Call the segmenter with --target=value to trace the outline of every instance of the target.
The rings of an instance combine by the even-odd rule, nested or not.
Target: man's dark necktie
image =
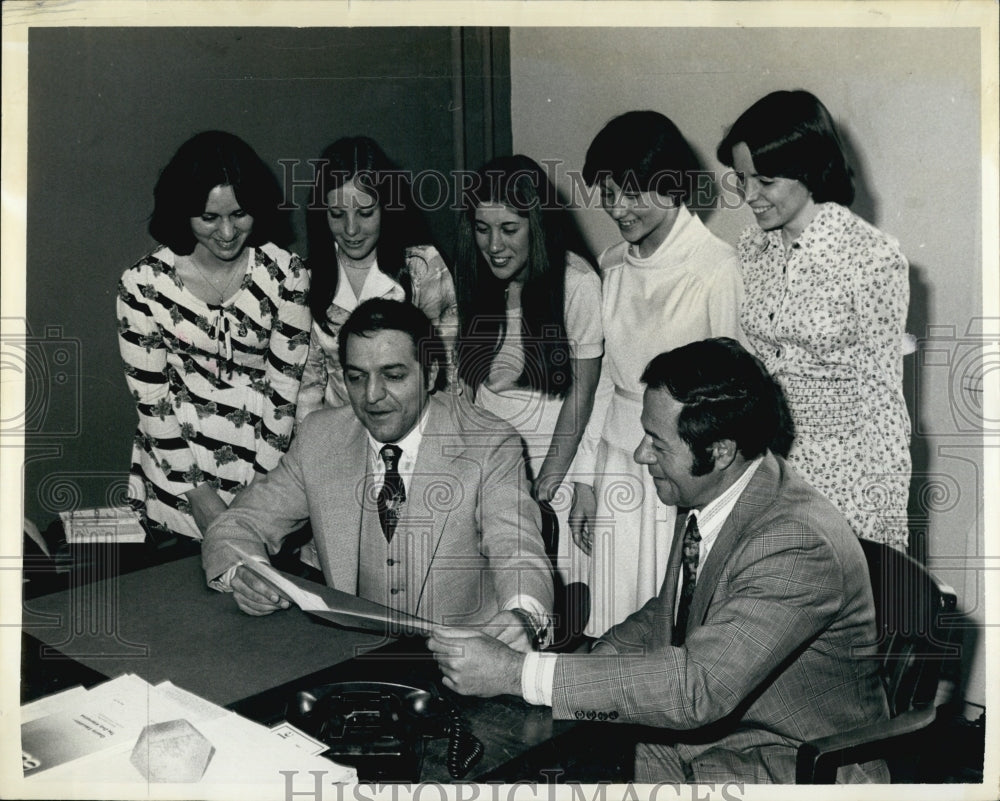
[[[695,515],[691,513],[688,518],[683,540],[682,565],[683,574],[681,592],[672,639],[672,646],[680,646],[684,644],[691,601],[695,590],[699,557],[699,544],[701,539]]]
[[[399,459],[402,453],[400,448],[395,445],[384,445],[379,453],[386,467],[384,482],[377,498],[377,505],[380,524],[387,542],[392,539],[401,510],[402,505],[406,499],[405,489],[399,470]]]

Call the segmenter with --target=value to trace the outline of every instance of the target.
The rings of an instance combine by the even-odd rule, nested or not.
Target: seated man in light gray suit
[[[470,630],[437,630],[429,640],[448,686],[462,693],[489,696],[506,692],[552,707],[554,717],[644,724],[636,751],[635,778],[643,782],[794,782],[796,747],[807,740],[888,719],[887,704],[872,656],[876,639],[874,608],[867,563],[855,535],[837,509],[768,448],[782,432],[783,396],[761,363],[731,339],[696,342],[653,358],[644,373],[643,436],[633,458],[647,466],[663,503],[683,507],[660,595],[604,634],[589,653],[524,655]],[[839,781],[888,781],[885,765],[879,761],[840,769]]]
[[[436,622],[478,626],[518,647],[527,648],[530,640],[544,641],[553,598],[551,569],[542,543],[540,511],[529,494],[521,441],[514,430],[494,417],[470,412],[461,400],[432,394],[443,375],[443,348],[428,318],[412,304],[373,298],[357,307],[339,333],[339,354],[351,406],[317,411],[305,419],[276,469],[257,478],[207,530],[203,546],[203,564],[210,586],[233,591],[239,608],[250,614],[267,614],[289,603],[239,563],[229,543],[259,558],[278,551],[286,537],[310,519],[319,563],[327,585]]]

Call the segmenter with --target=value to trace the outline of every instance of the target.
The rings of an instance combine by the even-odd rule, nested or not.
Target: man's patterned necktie
[[[380,524],[384,535],[387,541],[391,541],[401,512],[401,508],[406,499],[405,488],[399,470],[399,461],[402,451],[397,445],[384,445],[379,453],[386,467],[384,482],[377,498],[377,505]]]
[[[684,644],[687,624],[691,602],[695,589],[699,559],[699,545],[701,538],[694,513],[689,515],[683,541],[682,566],[683,571],[681,592],[672,639],[672,645],[679,646]]]

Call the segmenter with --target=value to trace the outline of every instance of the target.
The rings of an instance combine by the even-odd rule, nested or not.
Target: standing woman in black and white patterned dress
[[[129,388],[135,400],[139,421],[133,445],[129,495],[152,536],[179,534],[200,540],[208,525],[256,475],[273,469],[288,446],[294,425],[296,400],[309,340],[308,274],[298,258],[270,242],[281,231],[280,190],[270,170],[244,141],[229,133],[208,130],[185,142],[161,173],[154,191],[155,204],[148,230],[161,245],[123,273],[118,289],[117,309],[119,342]]]

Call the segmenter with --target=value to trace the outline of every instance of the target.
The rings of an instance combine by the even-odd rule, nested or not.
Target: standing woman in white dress
[[[454,388],[453,345],[457,331],[457,312],[453,279],[446,264],[429,239],[424,222],[412,196],[408,175],[393,164],[375,141],[365,136],[340,138],[324,150],[317,165],[313,202],[307,216],[308,253],[307,262],[311,275],[309,304],[313,317],[310,346],[297,409],[298,420],[317,408],[347,406],[348,400],[338,356],[337,333],[359,303],[374,297],[410,301],[424,312],[434,324],[445,345],[448,388]]]
[[[139,420],[133,445],[129,495],[151,537],[158,540],[177,534],[200,540],[208,525],[256,475],[273,469],[290,442],[301,375],[309,338],[308,273],[298,258],[277,246],[272,240],[284,241],[280,189],[271,171],[244,141],[226,132],[208,130],[185,142],[161,173],[154,190],[154,208],[148,231],[161,245],[122,274],[118,289],[117,309],[119,344],[129,388],[135,401]]]
[[[461,326],[458,363],[459,374],[477,404],[514,426],[526,444],[535,497],[544,504],[555,501],[589,418],[600,373],[603,339],[600,311],[600,280],[594,268],[581,256],[568,250],[568,214],[540,165],[525,155],[495,158],[480,169],[464,198],[464,210],[459,226],[456,261],[456,280]],[[567,582],[577,578],[566,562],[572,551],[566,534],[559,538],[557,565]],[[555,506],[565,532],[569,487]]]
[[[583,175],[588,185],[599,187],[602,206],[618,227],[623,240],[607,249],[600,257],[605,355],[594,411],[573,470],[575,492],[570,522],[575,543],[590,556],[591,618],[585,633],[597,637],[657,594],[666,570],[674,529],[675,509],[659,502],[651,476],[632,457],[644,434],[640,422],[643,387],[639,379],[647,363],[659,353],[705,338],[724,336],[742,340],[739,321],[742,287],[736,250],[713,235],[685,205],[697,180],[695,157],[674,122],[655,111],[630,111],[610,121],[596,136],[587,152]]]

